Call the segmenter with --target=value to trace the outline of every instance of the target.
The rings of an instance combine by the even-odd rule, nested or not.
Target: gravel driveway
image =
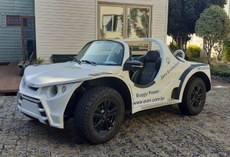
[[[205,108],[202,113],[197,116],[193,117],[182,116],[179,112],[176,107],[172,106],[143,112],[126,118],[125,122],[117,136],[107,143],[100,145],[89,145],[81,142],[75,133],[71,121],[67,122],[65,130],[61,130],[50,127],[31,120],[19,113],[16,107],[16,97],[12,96],[8,97],[4,96],[0,96],[0,156],[35,156],[33,157],[48,156],[58,157],[67,156],[127,156],[211,156],[230,156],[230,89],[214,89],[208,94]]]

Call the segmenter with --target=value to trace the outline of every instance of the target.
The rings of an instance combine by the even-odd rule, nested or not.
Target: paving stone
[[[101,157],[117,157],[122,156],[129,157],[138,156],[136,157],[155,156],[211,156],[209,157],[217,156],[226,157],[230,156],[230,109],[229,105],[230,89],[221,89],[217,88],[209,92],[204,110],[197,116],[190,117],[181,115],[176,106],[172,106],[143,112],[127,117],[118,134],[110,141],[104,144],[98,145],[90,145],[83,143],[75,133],[72,120],[65,124],[66,128],[63,130],[52,128],[46,125],[31,120],[20,113],[17,108],[17,100],[16,96],[0,96],[0,156],[15,157],[25,157],[29,156],[40,157],[46,156],[57,157],[72,157],[79,156],[86,157],[90,156]]]

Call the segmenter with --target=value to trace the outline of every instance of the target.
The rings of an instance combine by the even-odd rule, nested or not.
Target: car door
[[[181,71],[180,67],[181,62],[174,57],[171,53],[165,52],[161,52],[162,49],[158,50],[158,51],[160,55],[160,60],[161,60],[159,69],[156,70],[158,70],[156,75],[152,81],[148,82],[145,84],[138,84],[140,83],[134,81],[133,76],[139,71],[132,72],[132,70],[129,71],[129,75],[128,79],[131,91],[132,97],[132,103],[133,113],[143,110],[171,104],[177,103],[180,101],[172,99],[172,94],[174,89],[175,89],[179,86],[180,82],[179,78]],[[142,62],[144,61],[139,57],[140,58],[136,58],[136,60],[140,60]],[[149,68],[148,67],[146,72],[148,73],[148,68],[150,71],[153,69]],[[142,63],[145,65],[142,66],[146,66],[146,63]],[[155,51],[157,50],[153,50],[151,51]],[[140,69],[140,71],[142,70],[144,69]],[[143,57],[146,55],[142,56]]]

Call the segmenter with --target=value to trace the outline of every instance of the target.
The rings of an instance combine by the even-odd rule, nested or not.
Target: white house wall
[[[168,0],[127,0],[86,0],[85,1],[81,0],[35,0],[36,31],[37,53],[37,57],[43,58],[47,61],[49,61],[51,54],[70,54],[77,53],[88,41],[92,40],[97,39],[97,7],[98,2],[107,2],[128,4],[147,5],[152,6],[152,37],[160,38],[166,42],[167,27],[168,5]]]

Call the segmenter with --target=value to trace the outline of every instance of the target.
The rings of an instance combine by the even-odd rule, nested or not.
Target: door
[[[129,77],[126,80],[130,86],[132,98],[132,113],[148,109],[162,106],[176,103],[180,102],[178,100],[172,99],[172,92],[175,88],[179,87],[180,81],[179,79],[181,70],[178,70],[181,62],[175,58],[163,42],[159,40],[155,39],[140,39],[132,42],[138,41],[147,42],[151,42],[150,51],[143,51],[139,52],[141,50],[146,50],[138,47],[138,48],[132,50],[138,50],[139,57],[137,57],[132,55],[131,58],[138,61],[143,63],[143,67],[137,70],[138,66],[128,69],[131,71],[123,71],[130,74],[126,77],[125,78]],[[131,49],[131,54],[133,54],[132,51]],[[140,55],[144,53],[144,55]],[[133,45],[133,43],[130,44]]]
[[[21,30],[22,38],[21,36],[22,44],[22,55],[23,61],[32,60],[34,58],[36,58],[36,42],[35,25],[35,18],[32,16],[21,16]]]

